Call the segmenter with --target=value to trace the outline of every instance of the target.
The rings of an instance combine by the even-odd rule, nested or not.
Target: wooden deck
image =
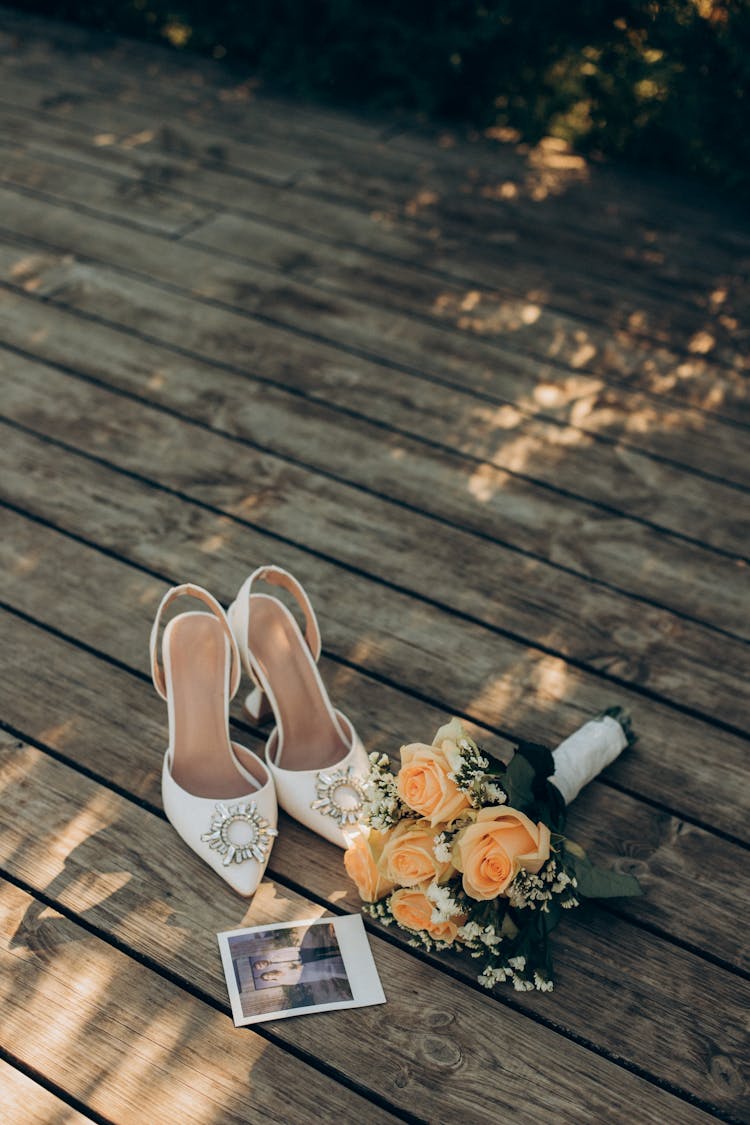
[[[749,225],[722,201],[692,185],[583,163],[550,143],[525,153],[499,142],[283,103],[217,65],[0,12],[0,223],[4,609],[2,748],[0,1114],[4,1125],[87,1121],[123,1123],[340,1122],[691,1123],[747,1120],[748,879],[747,550],[750,420],[746,385]],[[233,1029],[214,933],[252,922],[358,909],[337,850],[285,819],[266,881],[248,906],[184,848],[161,812],[159,778],[167,719],[147,676],[147,636],[155,607],[167,584],[196,580],[227,603],[251,568],[273,560],[301,576],[321,614],[326,682],[373,750],[428,738],[452,712],[465,716],[497,754],[516,736],[554,743],[609,703],[630,708],[641,741],[574,804],[569,834],[644,883],[646,898],[571,916],[555,935],[558,986],[553,994],[484,993],[464,964],[414,954],[394,931],[369,927],[387,1005]],[[258,749],[262,734],[238,720],[237,737]]]

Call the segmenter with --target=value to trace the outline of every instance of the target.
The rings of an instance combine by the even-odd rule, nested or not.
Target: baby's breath
[[[487,773],[490,764],[489,760],[473,740],[465,735],[456,743],[459,754],[459,763],[456,769],[449,775],[459,790],[464,792],[473,808],[479,808],[492,804],[503,804],[507,799],[505,792]]]
[[[375,829],[385,831],[395,826],[404,814],[405,810],[398,795],[396,778],[392,771],[387,755],[375,752],[369,755],[370,771],[365,786],[364,816],[367,822]]]
[[[435,857],[439,863],[450,863],[452,850],[451,845],[452,835],[444,831],[436,836],[433,842],[433,850]]]
[[[382,900],[378,902],[363,904],[362,911],[387,926],[395,921],[390,909],[388,900]]]
[[[534,985],[536,989],[544,992],[553,991],[553,982],[547,978],[542,976],[538,971],[535,971],[533,978]]]
[[[511,973],[510,970],[499,964],[488,964],[483,971],[478,977],[478,982],[486,988],[491,989],[497,984],[506,980]]]
[[[425,892],[427,898],[432,902],[434,907],[431,918],[433,925],[448,921],[460,913],[459,905],[452,896],[448,886],[432,882],[427,888]]]

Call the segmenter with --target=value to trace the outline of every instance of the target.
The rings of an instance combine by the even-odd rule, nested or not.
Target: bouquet
[[[401,747],[401,768],[394,774],[387,755],[371,754],[363,824],[345,852],[345,868],[358,888],[366,912],[386,925],[394,922],[409,934],[409,944],[426,949],[462,951],[481,964],[478,981],[487,988],[509,980],[517,990],[552,990],[553,974],[549,935],[563,913],[589,898],[640,894],[636,878],[594,867],[581,848],[565,836],[566,808],[582,788],[633,741],[627,716],[617,707],[587,723],[554,751],[532,743],[519,743],[508,765],[491,758],[470,738],[458,718],[439,729],[432,744],[413,744]]]

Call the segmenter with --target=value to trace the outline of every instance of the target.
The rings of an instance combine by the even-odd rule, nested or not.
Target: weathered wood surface
[[[541,490],[479,459],[466,460],[445,447],[434,448],[378,419],[371,420],[359,413],[365,399],[381,405],[381,395],[368,395],[366,385],[355,390],[354,418],[347,400],[343,414],[331,410],[325,399],[338,394],[316,370],[306,375],[317,384],[312,397],[297,371],[305,370],[305,348],[292,338],[292,353],[274,348],[263,352],[276,358],[275,383],[249,380],[243,370],[244,350],[235,344],[235,365],[227,371],[227,357],[232,354],[232,337],[211,328],[212,347],[221,359],[209,366],[184,351],[183,342],[157,349],[150,334],[142,331],[145,317],[160,325],[173,318],[176,342],[188,336],[193,309],[163,295],[147,293],[133,310],[122,288],[100,290],[98,303],[110,316],[115,304],[139,334],[113,332],[86,317],[84,323],[50,301],[40,304],[0,290],[0,316],[5,337],[18,347],[153,402],[250,443],[247,453],[267,451],[359,488],[347,505],[366,503],[361,490],[411,507],[520,553],[526,561],[536,559],[638,598],[671,608],[681,615],[748,639],[750,627],[742,610],[745,573],[736,560],[664,535],[655,555],[649,528],[618,513],[584,503],[576,496]],[[47,262],[0,245],[0,266],[36,280]],[[429,416],[427,399],[420,399],[411,409],[431,428],[447,428],[456,415]],[[728,536],[739,497],[726,494],[732,503],[725,509]],[[653,491],[641,480],[637,486],[644,504]],[[78,300],[91,300],[91,289],[81,284]],[[248,347],[259,346],[253,333],[246,332]],[[696,515],[709,522],[708,509],[699,506]],[[81,331],[86,335],[87,349],[80,348]],[[298,356],[300,368],[289,366]],[[5,366],[18,360],[6,356]],[[207,378],[213,390],[206,395]]]
[[[578,351],[566,361],[561,353],[552,363],[541,353],[525,359],[489,345],[479,323],[460,332],[432,325],[427,311],[453,306],[466,322],[479,299],[479,292],[422,285],[421,293],[405,265],[373,262],[341,247],[240,215],[201,224],[200,215],[190,224],[187,214],[165,220],[169,196],[162,186],[144,194],[140,210],[149,210],[163,230],[150,231],[152,243],[140,240],[135,248],[116,227],[139,227],[129,195],[120,176],[112,182],[74,167],[51,164],[46,154],[26,161],[13,152],[0,175],[5,183],[24,188],[31,198],[4,196],[14,236],[26,231],[64,251],[74,241],[78,253],[94,253],[119,269],[138,270],[145,277],[183,285],[185,273],[169,266],[176,254],[191,263],[192,296],[219,300],[261,320],[260,332],[270,320],[335,346],[344,334],[348,351],[358,350],[363,361],[397,369],[408,386],[427,377],[465,401],[467,385],[498,406],[514,406],[517,423],[529,428],[528,442],[546,440],[570,445],[573,432],[596,453],[597,444],[617,441],[626,449],[645,448],[664,458],[684,458],[704,473],[715,470],[725,479],[731,472],[730,449],[737,444],[739,481],[746,482],[747,437],[730,425],[718,426],[728,446],[722,463],[712,451],[711,433],[718,424],[703,413],[663,403],[657,398],[604,386],[592,376],[579,374],[588,345],[578,341]],[[526,299],[516,301],[511,318],[537,327],[541,306]],[[160,246],[160,241],[186,225],[204,228],[182,239],[180,249]],[[33,223],[38,195],[55,204],[43,229]],[[402,292],[414,294],[412,315],[406,315]],[[81,207],[79,193],[98,202]],[[685,427],[695,436],[688,446],[684,441]],[[173,211],[178,211],[180,199],[172,199]],[[152,246],[155,265],[147,255]],[[210,250],[222,250],[219,260]]]
[[[5,987],[3,1020],[5,1041],[20,1061],[33,1066],[43,1060],[45,1073],[60,1087],[98,1112],[124,1122],[143,1122],[145,1108],[152,1122],[203,1122],[217,1120],[240,1123],[273,1120],[313,1120],[321,1104],[326,1106],[332,1121],[338,1113],[348,1120],[361,1113],[380,1123],[397,1119],[249,1029],[234,1029],[224,1010],[217,1010],[150,968],[120,952],[70,918],[7,882],[0,885],[0,931]],[[73,819],[56,824],[59,843],[91,838],[114,795],[103,794],[97,816],[96,798]],[[119,879],[94,867],[82,876],[94,896],[108,896]],[[277,1080],[280,1073],[287,1075],[283,1085]],[[91,1053],[90,1043],[97,1042],[96,1054]]]
[[[82,382],[50,368],[0,353],[0,369],[4,369],[4,404],[7,417],[95,456],[106,448],[108,461],[256,525],[263,515],[263,500],[255,494],[251,512],[247,504],[248,475],[256,489],[261,480],[268,515],[265,525],[297,543],[315,548],[387,583],[450,607],[499,630],[531,639],[541,620],[545,627],[537,642],[553,655],[564,654],[617,679],[633,680],[676,701],[742,727],[746,720],[740,692],[750,670],[749,646],[654,609],[641,609],[643,640],[652,639],[636,671],[612,659],[610,634],[631,629],[632,606],[616,595],[602,589],[592,597],[584,583],[563,573],[533,565],[519,555],[466,535],[461,529],[437,525],[414,512],[410,519],[410,533],[426,542],[439,534],[443,551],[460,562],[464,575],[460,589],[440,558],[425,557],[418,576],[411,576],[402,535],[393,536],[393,506],[378,497],[364,496],[295,465],[227,444],[224,438]],[[590,599],[588,618],[579,625],[569,608]],[[185,482],[184,448],[194,450],[188,470],[199,486]],[[597,631],[608,649],[602,655],[592,654],[592,637]],[[529,605],[527,590],[533,580],[546,593]],[[494,574],[505,574],[504,597],[498,600]],[[370,559],[373,535],[380,544],[377,560]],[[679,651],[674,643],[675,632],[681,634]]]
[[[621,507],[639,517],[730,550],[735,541],[722,535],[722,522],[695,521],[695,498],[702,489],[718,513],[734,500],[726,480],[706,482],[716,468],[716,443],[726,443],[726,463],[736,448],[737,469],[724,469],[732,484],[747,486],[747,434],[692,411],[659,408],[629,395],[592,396],[590,383],[576,384],[565,406],[569,425],[543,413],[547,387],[553,404],[558,392],[535,363],[520,407],[509,400],[519,372],[498,365],[498,357],[467,346],[454,334],[435,331],[393,314],[385,322],[371,303],[359,305],[345,297],[298,284],[284,272],[271,273],[193,245],[142,230],[134,243],[132,228],[50,203],[40,221],[38,199],[0,189],[0,201],[11,220],[6,230],[14,242],[28,233],[28,250],[10,256],[8,281],[19,279],[29,290],[146,333],[167,345],[177,343],[201,356],[249,364],[256,376],[279,379],[278,363],[267,355],[290,328],[328,383],[346,382],[339,395],[341,404],[376,418],[419,439],[437,441],[519,476],[561,490],[576,491],[611,509]],[[671,461],[672,441],[642,440],[638,433],[669,433],[682,425],[695,436],[695,449],[683,442],[683,456],[697,472],[697,480]],[[201,314],[200,328],[184,339],[172,325],[187,301]],[[624,432],[624,440],[602,438],[596,417]],[[52,251],[40,270],[34,270],[28,251]],[[426,431],[420,401],[430,397],[434,422]],[[342,349],[333,342],[337,332],[347,340]],[[129,297],[134,307],[129,315],[121,304]],[[85,262],[70,262],[74,250]],[[356,402],[349,385],[357,380]],[[622,478],[615,489],[613,470]],[[370,406],[376,393],[382,404]],[[675,493],[673,507],[665,498]],[[218,355],[221,338],[227,343]]]
[[[23,1122],[29,1125],[88,1125],[92,1119],[75,1109],[15,1066],[0,1059],[0,1087],[3,1099],[3,1112],[5,1119],[10,1122]]]
[[[743,361],[734,341],[742,323],[726,304],[730,289],[741,294],[742,273],[730,274],[725,253],[724,268],[701,294],[699,314],[691,315],[690,332],[681,351],[671,352],[662,345],[645,349],[632,340],[632,329],[647,320],[654,298],[644,299],[643,307],[622,311],[634,278],[628,275],[628,285],[617,290],[605,334],[591,320],[591,304],[602,288],[586,284],[601,255],[601,247],[588,251],[578,275],[571,276],[570,247],[558,247],[567,265],[556,287],[547,273],[536,277],[536,286],[519,276],[516,262],[497,266],[498,247],[487,234],[487,222],[480,218],[481,242],[472,248],[473,264],[489,243],[496,256],[473,265],[475,276],[455,277],[467,236],[463,228],[443,259],[434,260],[435,248],[449,243],[441,224],[429,226],[419,243],[401,251],[398,256],[422,264],[426,253],[433,280],[444,284],[446,275],[470,288],[456,291],[456,300],[439,301],[444,288],[434,293],[430,306],[439,318],[464,329],[464,335],[503,335],[503,365],[527,353],[560,368],[557,375],[570,383],[569,373],[593,368],[598,376],[720,411],[726,406],[733,417],[747,399],[742,373]],[[111,146],[123,146],[132,160],[131,150],[144,149],[149,166],[142,175],[143,195],[151,194],[153,178],[160,192],[166,180],[181,196],[186,182],[224,168],[230,173],[217,194],[224,206],[234,207],[239,178],[246,177],[246,191],[251,201],[258,175],[263,180],[265,159],[278,154],[281,137],[267,145],[236,141],[237,127],[225,124],[221,146],[214,141],[223,124],[220,116],[213,115],[210,130],[194,125],[195,113],[181,120],[176,130],[164,124],[164,93],[138,110],[113,105],[99,90],[67,88],[57,99],[45,95],[50,71],[46,67],[43,78],[29,84],[23,73],[13,73],[5,108],[23,103],[36,115],[49,118],[49,110],[101,146],[99,161],[111,160]],[[302,233],[316,228],[314,213],[321,201],[305,196],[304,181],[295,176],[293,187],[286,186],[302,206],[298,221]],[[383,214],[371,211],[376,202],[367,198],[362,202],[361,224],[370,229],[370,241],[382,246],[391,236],[391,230],[383,231]],[[705,358],[715,350],[717,335],[730,333],[732,340],[731,362],[715,364]],[[668,286],[669,309],[678,307],[683,285],[677,284],[686,265],[678,263]],[[635,271],[637,276],[649,275],[661,252],[646,247]],[[408,202],[387,224],[410,229],[411,218]],[[345,183],[347,170],[337,166],[321,173],[333,185]],[[550,315],[557,301],[574,302],[562,319]],[[285,194],[285,185],[272,175],[272,200]],[[539,206],[535,207],[533,229],[546,254],[546,239],[540,240]],[[515,217],[511,233],[501,232],[501,247],[518,237]],[[708,252],[698,243],[688,250],[702,261]],[[353,157],[348,140],[343,152],[339,138],[339,160]],[[463,204],[473,215],[477,200],[463,198]],[[440,194],[414,186],[417,197]],[[747,253],[747,225],[738,245]],[[321,159],[319,137],[312,140],[317,160]],[[276,205],[268,218],[278,223],[280,211]],[[525,244],[521,255],[527,260],[532,249]],[[324,223],[329,224],[334,209],[329,206]],[[517,288],[508,290],[509,278],[516,278]],[[409,304],[408,297],[399,297],[399,308]],[[260,116],[267,121],[270,114],[264,107]],[[387,187],[396,192],[400,178]],[[620,226],[631,230],[624,215]],[[646,243],[654,232],[643,231]],[[426,304],[420,299],[417,307],[423,312]],[[410,285],[396,287],[409,293]],[[460,306],[470,297],[468,309]],[[15,132],[25,134],[23,125]]]
[[[4,1121],[143,1121],[144,1098],[152,1121],[342,1120],[584,1122],[747,1120],[747,662],[748,421],[746,381],[748,221],[692,187],[585,164],[547,141],[534,150],[260,97],[230,69],[0,10],[0,328],[3,606],[0,852],[4,976],[0,1050]],[[552,743],[612,701],[631,709],[641,738],[571,809],[570,832],[603,861],[640,876],[646,897],[575,914],[554,938],[560,986],[552,995],[483,992],[459,959],[414,955],[399,933],[369,925],[386,1006],[274,1023],[252,1031],[231,1028],[214,932],[248,921],[358,909],[338,852],[284,817],[266,882],[250,904],[237,899],[182,844],[160,812],[159,776],[166,718],[147,681],[146,636],[165,585],[191,578],[228,601],[251,566],[269,559],[300,573],[319,611],[326,647],[321,667],[336,701],[356,719],[369,747],[391,753],[459,711],[495,753],[507,754],[518,736]],[[263,737],[234,708],[236,737],[259,751]]]
[[[100,51],[92,67],[90,42],[85,45],[84,64],[74,76],[48,49],[35,59],[19,49],[15,76],[61,77],[65,92],[53,97],[30,93],[33,108],[85,115],[92,101],[105,97],[110,116],[116,102],[120,118],[130,116],[133,130],[139,110],[186,115],[192,129],[188,135],[176,133],[181,155],[200,153],[202,141],[207,155],[258,176],[258,156],[292,139],[298,159],[308,147],[311,167],[302,179],[330,196],[370,208],[383,205],[385,219],[402,210],[433,234],[437,222],[441,235],[484,240],[510,254],[513,272],[527,270],[541,256],[537,237],[523,240],[518,235],[535,234],[537,205],[544,197],[565,195],[559,209],[573,211],[582,187],[604,195],[598,213],[592,208],[585,228],[576,214],[574,224],[559,224],[555,250],[568,252],[564,258],[567,275],[597,278],[590,297],[602,299],[620,268],[631,292],[637,292],[647,276],[650,300],[662,281],[664,303],[673,319],[684,292],[674,295],[674,282],[692,274],[698,290],[693,300],[702,313],[706,312],[705,276],[682,256],[678,273],[652,230],[643,229],[644,220],[615,179],[614,193],[607,192],[607,177],[562,154],[553,146],[542,146],[526,165],[509,149],[491,152],[489,162],[479,146],[453,154],[413,136],[385,144],[371,128],[364,137],[346,135],[345,151],[342,131],[319,126],[323,115],[294,121],[237,95],[243,88],[228,89],[219,116],[209,94],[201,89],[199,65],[191,70],[157,63],[162,77],[158,96],[133,80],[132,67],[118,65],[117,51]],[[636,245],[616,238],[594,239],[593,253],[588,231],[600,224],[599,213],[612,222],[641,219],[631,234]],[[210,131],[218,119],[232,130],[219,146]],[[513,215],[513,227],[496,225],[503,206]],[[570,226],[584,254],[571,254]],[[157,138],[140,133],[138,144],[149,144]],[[375,146],[380,157],[375,171],[370,157]],[[497,172],[502,170],[511,178],[496,184]],[[487,183],[483,174],[489,164],[494,183]],[[640,328],[637,310],[628,327]],[[711,262],[718,239],[705,252]],[[549,264],[545,261],[544,282],[549,285]],[[439,190],[425,190],[425,179]],[[746,231],[740,245],[747,249]],[[493,192],[493,187],[517,190]]]

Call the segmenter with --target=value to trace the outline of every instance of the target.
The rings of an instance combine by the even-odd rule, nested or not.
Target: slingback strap
[[[159,659],[159,636],[162,616],[166,608],[179,596],[188,596],[204,602],[219,621],[229,641],[231,652],[230,695],[232,699],[238,688],[241,675],[241,666],[239,650],[225,613],[218,601],[205,588],[188,583],[173,587],[164,595],[157,610],[150,636],[150,658],[152,679],[157,692],[163,699],[167,700],[166,682],[163,668]]]
[[[250,603],[251,590],[256,582],[263,581],[286,590],[294,597],[303,612],[305,620],[305,640],[316,663],[320,660],[321,648],[321,636],[316,616],[308,597],[301,584],[287,571],[275,565],[266,565],[258,568],[244,581],[230,610],[230,614],[235,633],[240,638],[240,649],[249,672],[255,678],[247,656],[248,650]]]

